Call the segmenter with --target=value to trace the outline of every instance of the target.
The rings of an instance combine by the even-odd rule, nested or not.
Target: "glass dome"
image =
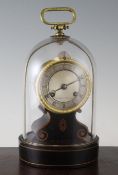
[[[46,123],[42,124],[42,126],[40,127],[43,127],[49,123],[50,119],[50,111],[46,110],[44,105],[40,99],[39,99],[37,91],[37,83],[39,76],[39,75],[42,70],[44,66],[44,65],[49,63],[49,61],[55,60],[59,58],[61,60],[66,58],[66,59],[70,58],[70,60],[72,59],[80,64],[86,71],[92,84],[94,84],[93,60],[88,51],[83,45],[76,41],[70,38],[65,36],[60,40],[60,38],[53,36],[55,37],[51,37],[40,44],[34,49],[29,58],[27,66],[26,75],[26,85],[25,94],[26,94],[25,98],[26,102],[25,111],[25,120],[24,137],[28,142],[32,142],[37,144],[40,143],[41,138],[36,139],[37,131],[34,129],[37,127],[36,124],[37,121],[37,125],[40,126],[39,122],[41,117],[45,117],[45,114],[48,113],[48,116],[46,116]],[[78,122],[81,122],[87,126],[90,135],[86,141],[90,142],[91,138],[91,136],[95,136],[93,119],[94,117],[93,108],[94,110],[93,102],[94,104],[94,88],[92,85],[91,90],[91,91],[88,98],[86,102],[81,108],[77,109],[76,114],[75,114]],[[56,77],[52,77],[51,83],[49,92],[54,91],[63,84],[69,83],[76,80],[76,75],[71,74],[65,72],[64,71],[68,69],[66,68],[63,70],[59,69],[59,75],[56,76],[59,76],[57,81],[61,81],[60,78],[62,79],[62,82],[54,82],[53,78],[54,79],[56,79]],[[60,93],[61,92],[63,96],[64,95],[66,91],[66,90],[61,89],[58,95],[59,97]],[[75,82],[74,86],[76,90],[75,91],[78,91],[77,83]],[[56,69],[55,73],[53,70],[52,74],[54,74],[58,71]],[[64,100],[62,99],[63,104],[64,102],[66,103],[65,99]],[[45,79],[49,79],[46,77],[41,77]],[[85,83],[83,79],[83,84],[85,87]],[[38,130],[42,129],[41,128],[37,128],[37,130]],[[62,110],[62,116],[64,115]],[[71,76],[69,78],[68,74]],[[72,88],[73,92],[74,94],[74,90]],[[66,95],[64,98],[67,98]],[[44,76],[48,76],[47,74]],[[79,75],[83,76],[83,74]],[[45,85],[41,85],[44,86],[45,89]],[[62,77],[65,76],[67,77]]]
[[[93,58],[89,51],[84,45],[68,36],[64,35],[54,35],[40,43],[33,49],[28,59],[26,67],[25,79],[24,98],[24,130],[23,135],[19,136],[20,142],[20,149],[21,159],[32,164],[39,165],[55,165],[55,160],[49,159],[47,163],[47,159],[40,150],[45,150],[46,157],[49,157],[49,151],[52,155],[56,151],[55,155],[50,157],[63,153],[64,158],[67,152],[70,151],[67,157],[73,152],[79,156],[80,152],[83,149],[92,151],[88,153],[84,152],[82,157],[86,157],[85,160],[86,162],[90,162],[97,157],[98,139],[95,132],[94,121],[95,115],[94,111],[95,86],[95,82],[94,63]],[[71,162],[65,161],[64,164],[62,160],[57,161],[56,165],[68,165],[83,164],[85,163],[83,159],[81,160],[76,157],[74,161],[72,160],[73,154],[69,157],[71,160]],[[29,152],[34,149],[39,151],[37,155],[33,152],[34,153]],[[96,148],[94,150],[90,149],[94,147]],[[26,156],[29,154],[29,157]],[[25,149],[29,148],[29,150]],[[91,156],[87,155],[91,154]]]

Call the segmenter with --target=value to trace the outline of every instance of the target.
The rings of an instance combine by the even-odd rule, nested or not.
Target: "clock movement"
[[[95,132],[94,121],[95,115],[95,82],[94,63],[92,55],[84,45],[78,41],[64,34],[63,31],[69,28],[69,25],[75,21],[76,15],[74,9],[67,7],[55,7],[53,8],[46,8],[41,11],[41,20],[46,24],[51,26],[51,28],[55,30],[55,34],[52,36],[36,45],[29,56],[26,66],[24,93],[24,130],[23,134],[19,136],[19,155],[21,161],[33,166],[64,167],[77,167],[87,165],[97,161],[98,153],[98,145],[99,139]],[[62,11],[73,14],[70,22],[47,22],[45,14],[52,11]]]

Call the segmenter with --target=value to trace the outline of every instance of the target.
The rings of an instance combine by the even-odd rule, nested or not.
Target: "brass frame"
[[[77,61],[73,59],[67,58],[64,60],[65,59],[61,59],[57,57],[56,58],[51,60],[44,64],[41,71],[38,76],[36,80],[36,93],[39,100],[41,104],[42,105],[48,110],[54,112],[63,114],[66,113],[70,113],[76,111],[84,105],[89,97],[91,93],[92,85],[91,79],[89,73],[87,73],[87,72],[83,66]],[[79,66],[83,71],[85,75],[87,83],[87,90],[86,94],[80,103],[74,107],[71,108],[67,110],[61,110],[57,109],[54,107],[53,107],[47,103],[47,102],[41,94],[41,92],[38,87],[39,82],[40,78],[44,72],[46,72],[48,69],[50,67],[58,63],[71,63]]]

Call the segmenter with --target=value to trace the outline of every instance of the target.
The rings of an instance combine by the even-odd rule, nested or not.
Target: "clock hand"
[[[68,86],[80,80],[78,79],[74,81],[67,84],[67,86]]]
[[[71,82],[67,84],[62,84],[61,87],[55,90],[53,90],[46,95],[51,95],[49,96],[54,97],[57,91],[61,90],[62,88],[63,90],[67,89],[68,86],[80,80],[78,79],[76,80]]]
[[[78,79],[76,80],[75,80],[67,84],[62,84],[60,88],[59,88],[54,91],[59,91],[57,90],[63,89],[63,90],[67,89],[68,86],[80,80]]]

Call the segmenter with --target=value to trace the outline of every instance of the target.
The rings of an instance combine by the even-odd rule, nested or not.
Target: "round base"
[[[37,167],[41,166],[42,167],[48,166],[49,167],[59,167],[57,166],[64,167],[73,167],[84,166],[92,163],[96,161],[97,161],[98,154],[98,150],[99,146],[98,144],[99,138],[96,136],[90,143],[81,145],[42,145],[42,144],[37,146],[30,144],[26,142],[25,141],[21,135],[19,138],[20,143],[19,148],[19,154],[20,160],[24,162],[33,166]]]

